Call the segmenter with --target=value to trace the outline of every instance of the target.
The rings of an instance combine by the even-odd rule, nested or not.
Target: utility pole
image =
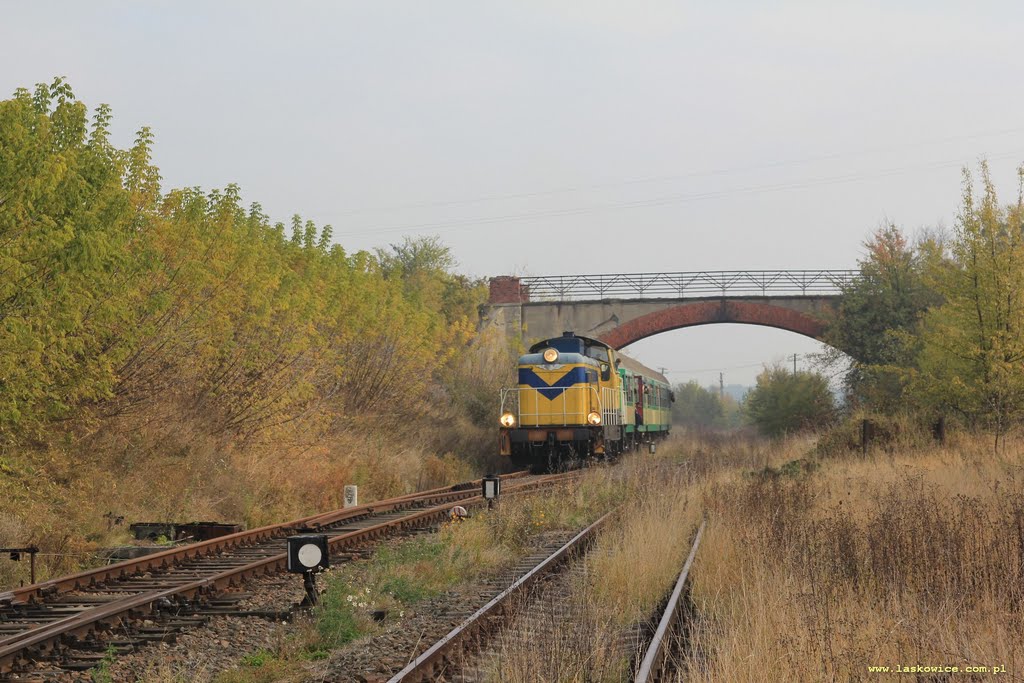
[[[795,352],[793,355],[793,374],[796,375],[797,373],[797,355]]]
[[[719,374],[720,396],[720,400],[724,399],[724,375],[721,371]]]

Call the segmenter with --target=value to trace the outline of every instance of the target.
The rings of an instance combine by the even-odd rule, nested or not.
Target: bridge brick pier
[[[507,335],[520,338],[526,344],[571,330],[582,335],[601,339],[617,349],[657,333],[698,325],[722,323],[742,323],[773,327],[820,339],[842,291],[857,275],[857,271],[816,271],[717,271],[526,277],[498,276],[490,280],[490,300],[481,313],[481,325],[504,328]]]

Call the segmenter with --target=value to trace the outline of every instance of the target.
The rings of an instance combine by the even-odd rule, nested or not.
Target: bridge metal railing
[[[710,296],[780,296],[837,295],[858,277],[858,270],[765,270],[761,271],[712,271],[542,276],[521,277],[520,282],[530,301],[603,299],[610,298],[676,298]]]

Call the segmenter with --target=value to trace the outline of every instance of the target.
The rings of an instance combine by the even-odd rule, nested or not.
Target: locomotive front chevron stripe
[[[560,395],[568,388],[574,385],[587,382],[586,369],[582,367],[577,367],[571,369],[554,382],[550,384],[536,374],[532,368],[519,368],[519,384],[534,388],[547,399],[552,400]]]

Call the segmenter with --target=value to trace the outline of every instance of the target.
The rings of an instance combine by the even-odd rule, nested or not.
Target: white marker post
[[[344,508],[354,507],[358,505],[358,487],[355,485],[346,485],[344,488]]]

